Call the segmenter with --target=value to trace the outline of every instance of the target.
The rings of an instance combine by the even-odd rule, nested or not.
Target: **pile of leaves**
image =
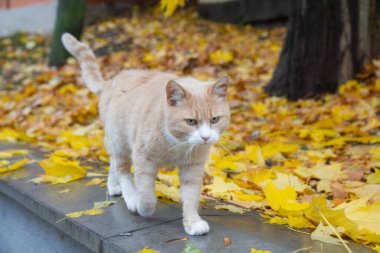
[[[380,252],[380,146],[380,118],[380,80],[375,77],[362,80],[353,80],[342,85],[336,95],[326,95],[316,100],[300,100],[292,103],[283,98],[270,97],[262,91],[262,87],[270,78],[278,58],[285,32],[283,27],[267,29],[227,24],[218,24],[200,19],[192,10],[180,11],[170,18],[163,17],[162,13],[155,10],[142,10],[134,9],[130,16],[110,19],[86,28],[83,40],[91,46],[97,54],[105,77],[111,77],[123,68],[152,68],[175,72],[180,75],[191,75],[200,79],[214,79],[228,73],[232,81],[229,98],[232,110],[231,125],[221,140],[212,150],[205,177],[204,198],[223,199],[232,205],[220,205],[215,207],[243,213],[249,209],[258,209],[269,223],[287,225],[293,228],[313,228],[312,238],[331,243],[341,244],[347,238],[363,243]],[[77,63],[71,58],[63,68],[48,68],[46,56],[49,39],[37,35],[21,34],[12,38],[1,38],[0,62],[3,88],[12,88],[0,92],[0,140],[15,142],[30,142],[53,152],[52,157],[40,162],[41,166],[56,168],[37,182],[66,183],[86,176],[86,168],[79,165],[78,160],[83,158],[97,162],[108,162],[108,156],[103,146],[103,129],[98,118],[97,98],[84,87]],[[162,169],[157,182],[157,194],[179,202],[177,171],[167,171]],[[3,160],[1,173],[20,168],[23,164],[12,167]],[[367,75],[376,76],[376,63],[372,73]]]

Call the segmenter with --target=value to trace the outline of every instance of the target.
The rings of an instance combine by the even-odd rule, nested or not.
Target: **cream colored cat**
[[[208,223],[201,218],[198,213],[198,206],[204,174],[204,165],[208,157],[211,144],[219,140],[219,135],[228,126],[230,113],[226,95],[228,84],[228,78],[224,77],[215,82],[202,82],[190,77],[179,77],[169,73],[147,70],[126,70],[121,72],[111,80],[104,81],[93,53],[85,44],[79,42],[72,36],[66,33],[62,37],[62,41],[67,50],[79,61],[84,81],[90,90],[99,95],[99,107],[100,115],[105,127],[105,145],[111,157],[111,161],[108,179],[108,190],[110,195],[122,195],[129,210],[148,217],[154,213],[157,200],[155,194],[155,179],[159,168],[175,165],[179,167],[181,197],[183,204],[183,223],[186,232],[191,235],[200,235],[208,233],[209,229]],[[134,167],[134,178],[130,171],[132,163]]]

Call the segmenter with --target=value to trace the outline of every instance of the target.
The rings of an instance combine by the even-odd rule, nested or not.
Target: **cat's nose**
[[[203,139],[206,143],[210,137],[211,136],[201,136],[202,140]]]

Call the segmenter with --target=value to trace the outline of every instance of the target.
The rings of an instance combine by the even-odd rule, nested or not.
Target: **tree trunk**
[[[61,39],[61,35],[66,32],[70,33],[77,38],[79,38],[82,32],[84,24],[86,3],[85,4],[85,0],[59,0],[56,18],[54,31],[52,40],[50,56],[49,61],[49,66],[60,66],[64,64],[69,54],[65,49],[62,44]]]
[[[380,25],[376,8],[376,0],[295,0],[289,23],[288,31],[278,64],[274,72],[272,79],[264,90],[271,95],[285,96],[291,100],[315,96],[322,93],[335,92],[339,85],[354,77],[355,74],[361,71],[364,65],[370,63],[372,59],[378,57],[380,52]]]

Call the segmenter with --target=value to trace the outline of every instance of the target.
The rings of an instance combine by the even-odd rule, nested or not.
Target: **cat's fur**
[[[198,204],[200,196],[204,171],[204,165],[208,157],[210,146],[219,139],[219,135],[228,126],[230,113],[226,95],[228,84],[228,78],[224,77],[216,82],[203,82],[190,77],[179,77],[169,73],[147,70],[126,70],[121,72],[111,80],[104,81],[93,53],[85,44],[79,42],[71,35],[66,33],[62,37],[63,44],[70,53],[77,59],[80,64],[84,81],[90,90],[99,95],[99,107],[100,115],[105,127],[105,145],[111,157],[111,161],[108,179],[108,190],[110,195],[117,195],[122,194],[129,210],[133,212],[137,212],[142,216],[149,216],[154,213],[157,200],[155,194],[155,180],[158,168],[175,165],[179,167],[181,184],[180,191],[183,204],[183,222],[186,232],[191,235],[201,235],[209,232],[209,227],[206,221],[202,220],[198,213]],[[134,168],[134,179],[130,171],[132,163]],[[196,124],[190,119],[194,119],[199,123]],[[219,120],[214,119],[219,116]]]

